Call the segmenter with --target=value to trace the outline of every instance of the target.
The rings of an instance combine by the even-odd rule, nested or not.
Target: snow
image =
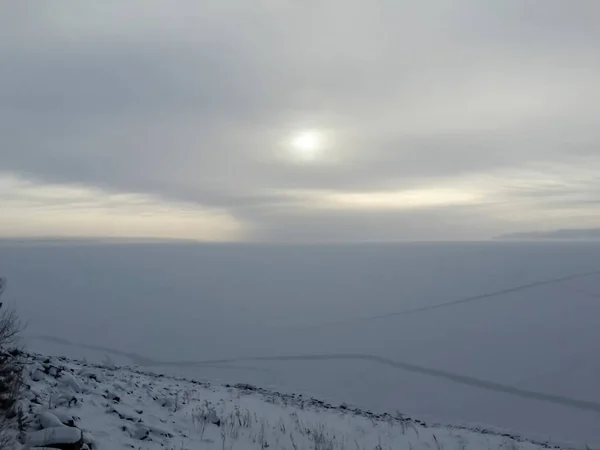
[[[60,378],[60,382],[66,390],[78,393],[81,391],[81,386],[79,382],[72,375],[68,374],[63,374]]]
[[[54,414],[47,411],[43,411],[38,414],[38,419],[42,428],[51,428],[65,426],[61,420]],[[41,380],[36,380],[39,381]]]
[[[316,399],[295,394],[288,395],[254,387],[250,385],[223,386],[143,372],[137,369],[121,367],[111,368],[94,367],[87,363],[66,358],[50,359],[42,355],[29,355],[26,362],[31,366],[55,367],[58,378],[46,373],[42,380],[26,379],[26,383],[36,394],[25,413],[38,417],[39,430],[27,432],[27,443],[32,447],[82,442],[92,450],[150,449],[229,450],[239,449],[340,450],[347,448],[378,450],[402,448],[419,450],[446,449],[475,449],[534,450],[551,447],[548,443],[535,443],[516,435],[503,434],[488,430],[471,430],[429,424],[403,416],[380,415],[346,405],[335,406]],[[81,387],[73,404],[47,410],[53,396],[71,396],[73,381]],[[106,393],[121,392],[118,398]],[[88,377],[90,372],[102,375],[98,377]],[[71,426],[65,426],[61,422],[71,422]]]
[[[88,368],[81,370],[79,374],[81,377],[88,378],[96,379],[96,381],[103,382],[104,380],[103,376],[101,372],[97,370],[93,370]]]
[[[407,316],[365,321],[357,319],[434,305],[600,268],[599,243],[444,243],[430,244],[331,246],[187,245],[6,246],[0,248],[0,271],[9,281],[3,300],[15,303],[22,319],[30,325],[25,331],[27,349],[49,355],[63,355],[109,365],[136,365],[143,369],[175,376],[233,384],[243,382],[279,391],[316,396],[330,403],[348,402],[366,409],[394,414],[396,410],[435,422],[492,426],[541,440],[565,441],[600,446],[599,413],[591,409],[600,403],[600,359],[596,358],[600,332],[596,319],[600,316],[600,276],[575,279]],[[69,396],[57,394],[52,400],[68,408]],[[123,389],[113,386],[110,393],[123,397]]]
[[[58,444],[72,444],[82,440],[82,433],[80,429],[61,426],[62,427],[47,428],[37,431],[28,433],[26,439],[27,444],[32,447],[41,447],[50,446]]]
[[[43,378],[43,372],[39,370],[36,370],[31,376],[31,378],[35,381],[41,381]]]

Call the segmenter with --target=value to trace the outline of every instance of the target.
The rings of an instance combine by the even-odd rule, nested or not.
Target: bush
[[[17,336],[22,327],[15,311],[0,302],[0,450],[12,448],[12,435],[9,431],[15,427],[15,418],[19,413],[17,409],[17,402],[19,398],[22,386],[23,361],[21,357],[22,353],[15,347]],[[4,291],[6,284],[6,280],[0,277],[0,297]]]

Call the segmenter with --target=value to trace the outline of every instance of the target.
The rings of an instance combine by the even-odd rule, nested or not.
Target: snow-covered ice
[[[245,382],[282,392],[304,393],[334,403],[348,402],[369,410],[392,413],[396,410],[431,421],[456,424],[481,424],[511,430],[536,439],[576,442],[597,447],[600,442],[600,392],[597,344],[600,340],[600,276],[592,276],[511,292],[513,287],[600,269],[600,246],[596,243],[502,243],[477,243],[331,246],[187,245],[0,245],[0,271],[9,281],[3,300],[16,304],[20,316],[29,324],[24,333],[26,348],[47,355],[62,355],[110,365],[135,365],[154,372],[231,384]],[[480,295],[503,291],[503,295],[409,315],[392,316],[379,320],[358,320]],[[82,379],[94,381],[93,372],[75,376],[83,389]],[[52,402],[68,405],[69,396],[56,396]],[[123,392],[116,385],[110,392],[118,397]]]

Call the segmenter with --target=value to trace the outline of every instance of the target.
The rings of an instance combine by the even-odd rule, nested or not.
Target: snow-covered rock
[[[131,437],[137,440],[144,440],[148,438],[150,433],[150,429],[146,425],[142,424],[136,424],[131,434]]]
[[[77,417],[65,410],[61,409],[53,409],[52,414],[58,418],[61,423],[67,426],[69,426],[74,427],[76,422],[78,419]]]
[[[34,381],[38,382],[44,379],[45,375],[43,371],[38,369],[39,370],[35,370],[30,376],[31,380]]]
[[[57,450],[56,448],[50,447],[27,447],[27,450]],[[83,446],[82,449],[83,450]]]
[[[58,396],[52,398],[52,407],[59,407],[63,406],[70,407],[74,406],[78,404],[78,398],[71,393],[62,391]]]
[[[83,378],[91,379],[101,383],[105,381],[105,380],[104,376],[100,370],[97,370],[89,368],[84,368],[79,372],[79,376]]]
[[[49,428],[55,428],[65,426],[59,419],[57,416],[47,411],[43,411],[38,414],[38,419],[40,423],[42,429]]]
[[[26,442],[30,447],[48,447],[57,448],[65,450],[73,450],[80,449],[83,444],[82,433],[78,428],[60,427],[49,428],[34,432],[27,433]]]
[[[36,393],[32,390],[25,390],[22,395],[24,399],[33,400],[36,398]]]
[[[117,407],[111,405],[108,407],[106,412],[109,414],[116,414],[120,418],[127,421],[132,422],[139,422],[141,418],[140,414],[134,411],[134,409],[126,405],[120,405]]]
[[[76,393],[82,392],[81,391],[81,384],[76,380],[74,376],[68,373],[64,373],[60,378],[60,384],[65,387]]]

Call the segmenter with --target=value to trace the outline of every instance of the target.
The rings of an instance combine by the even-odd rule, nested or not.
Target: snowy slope
[[[60,448],[123,449],[218,449],[222,450],[245,449],[333,450],[350,449],[364,450],[407,449],[459,450],[484,449],[528,450],[553,447],[547,443],[528,441],[520,437],[488,431],[432,425],[403,416],[379,415],[342,405],[336,407],[315,399],[269,391],[248,385],[221,386],[148,373],[129,368],[93,365],[81,361],[38,355],[27,355],[26,396],[22,406],[29,421],[29,429],[23,438],[32,446],[69,444]]]

